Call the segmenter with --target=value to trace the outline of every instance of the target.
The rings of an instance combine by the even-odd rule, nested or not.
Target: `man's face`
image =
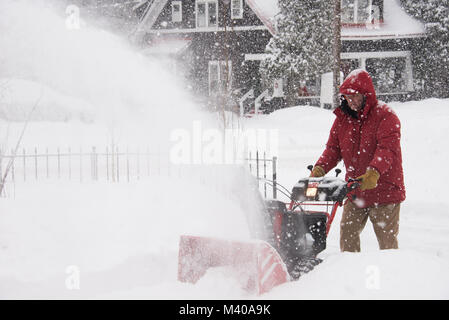
[[[355,111],[359,111],[362,107],[363,99],[363,95],[359,93],[352,95],[344,95],[344,96],[347,101],[350,108]]]

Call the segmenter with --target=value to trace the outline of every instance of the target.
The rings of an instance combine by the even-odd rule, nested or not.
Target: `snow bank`
[[[449,295],[447,278],[442,277],[449,266],[449,261],[431,253],[418,253],[412,249],[402,249],[398,251],[389,250],[376,252],[375,251],[358,253],[340,253],[326,257],[326,261],[297,282],[277,287],[262,298],[277,299],[282,297],[286,299],[299,299],[303,300],[326,299],[377,299],[381,300],[390,299],[446,299]]]
[[[196,170],[194,177],[174,177],[155,176],[148,180],[127,184],[43,182],[22,184],[14,199],[5,197],[0,203],[0,298],[93,298],[99,295],[109,295],[113,292],[144,286],[150,288],[149,295],[161,293],[152,287],[162,283],[170,285],[176,284],[178,244],[180,234],[198,235],[243,240],[251,238],[253,220],[249,213],[253,210],[261,210],[252,204],[257,198],[251,196],[251,188],[245,193],[244,173],[237,169],[229,168],[217,174],[221,181],[206,181],[214,175],[201,169]],[[66,285],[67,278],[73,268],[81,273],[80,290],[70,290]],[[246,193],[245,199],[239,196]]]

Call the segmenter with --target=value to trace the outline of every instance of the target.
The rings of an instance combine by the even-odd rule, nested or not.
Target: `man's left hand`
[[[367,190],[373,189],[377,186],[377,182],[380,176],[380,175],[376,170],[372,168],[367,168],[366,173],[358,177],[357,179],[361,179],[361,184],[360,188],[362,191]]]

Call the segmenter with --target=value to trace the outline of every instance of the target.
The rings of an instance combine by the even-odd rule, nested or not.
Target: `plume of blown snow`
[[[160,62],[143,55],[125,39],[84,23],[80,12],[80,28],[68,28],[66,24],[68,18],[64,8],[51,1],[4,0],[0,2],[0,81],[3,85],[3,93],[0,97],[0,115],[5,119],[24,120],[39,95],[43,96],[33,118],[40,120],[57,120],[74,118],[104,123],[113,130],[135,130],[141,128],[139,135],[147,140],[168,136],[171,130],[191,121],[202,120],[214,126],[214,122],[196,106],[177,78],[167,70],[166,66]]]

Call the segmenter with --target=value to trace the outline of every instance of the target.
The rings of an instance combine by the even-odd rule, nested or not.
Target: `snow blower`
[[[309,177],[301,179],[296,183],[291,192],[277,183],[276,188],[290,199],[289,203],[276,200],[265,200],[263,216],[267,230],[265,239],[256,239],[252,241],[234,241],[222,239],[184,235],[180,236],[178,268],[178,280],[182,282],[196,283],[209,269],[218,267],[227,268],[228,272],[239,281],[240,285],[250,293],[261,294],[268,292],[275,286],[289,281],[296,280],[302,275],[310,271],[323,261],[316,256],[326,248],[326,239],[337,210],[347,197],[355,198],[354,191],[359,185],[357,180],[344,181],[337,176],[341,172],[338,168],[336,177]]]

